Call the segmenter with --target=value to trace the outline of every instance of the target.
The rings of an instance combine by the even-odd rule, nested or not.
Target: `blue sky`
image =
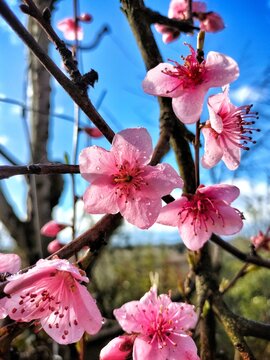
[[[103,91],[107,92],[100,109],[101,113],[115,132],[127,127],[145,126],[149,131],[155,144],[158,136],[158,108],[156,99],[142,91],[141,84],[146,72],[138,49],[126,19],[120,9],[120,2],[116,0],[97,1],[81,0],[80,5],[81,12],[90,12],[94,19],[92,23],[84,26],[85,36],[83,44],[90,43],[102,25],[107,24],[111,27],[111,33],[105,36],[97,49],[82,53],[80,66],[85,71],[95,69],[99,74],[99,81],[89,94],[92,101],[96,104]],[[270,6],[268,1],[251,2],[243,0],[230,0],[224,1],[211,0],[206,1],[208,9],[215,11],[222,15],[226,25],[226,29],[216,34],[206,34],[205,53],[211,50],[221,52],[230,56],[239,62],[241,76],[231,87],[232,101],[238,105],[254,102],[254,108],[262,113],[258,126],[263,130],[258,138],[269,131],[269,106],[263,103],[270,99],[269,82],[265,82],[265,68],[269,66],[270,52],[269,42]],[[0,35],[2,50],[0,60],[0,95],[19,100],[23,100],[23,82],[26,65],[26,50],[15,34],[0,19]],[[29,155],[24,135],[20,112],[18,107],[0,103],[0,143],[4,145],[23,163],[27,163]],[[247,179],[256,184],[264,182],[269,170],[266,147],[254,148],[246,158],[249,167],[242,167],[236,174],[228,171],[222,164],[215,173],[221,181],[236,176]],[[70,153],[72,146],[72,123],[56,118],[51,118],[49,151],[52,160],[63,161],[64,153]],[[196,37],[182,35],[176,42],[168,45],[163,44],[160,35],[153,30],[164,59],[172,58],[180,62],[180,55],[187,55],[187,48],[182,45],[185,41],[195,46]],[[4,182],[18,213],[23,217],[24,207],[25,190],[23,177],[16,177]],[[53,93],[52,98],[52,111],[73,117],[73,103],[56,82],[52,80]],[[53,17],[53,25],[65,17],[72,16],[72,1],[61,0]],[[170,0],[147,0],[146,5],[166,15]],[[67,209],[70,205],[71,197],[68,186],[60,203]],[[9,0],[10,4],[23,21],[26,21],[17,8],[17,1]],[[61,66],[59,55],[52,47],[50,52],[57,64]],[[80,196],[83,192],[86,183],[78,179],[78,190]],[[202,176],[203,182],[211,182],[209,172],[203,170]],[[107,141],[103,139],[94,141],[98,145],[109,148]],[[80,148],[86,147],[87,138],[83,135],[80,139]],[[174,156],[170,153],[166,159],[174,165]],[[82,114],[81,118],[84,123],[90,124],[88,119]],[[207,120],[207,111],[203,112],[202,121]],[[66,181],[69,185],[69,177],[65,176]],[[4,159],[0,158],[1,163],[5,163]],[[215,88],[214,92],[221,91]]]

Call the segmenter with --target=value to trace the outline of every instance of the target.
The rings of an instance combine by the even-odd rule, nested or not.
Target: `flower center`
[[[235,145],[245,150],[249,150],[249,147],[245,146],[249,143],[255,144],[256,143],[251,136],[254,131],[258,132],[261,130],[251,126],[255,124],[255,121],[250,119],[258,119],[258,112],[250,112],[252,105],[246,105],[239,107],[232,111],[228,113],[224,114],[217,114],[222,117],[223,125],[223,129],[222,133],[216,136],[221,136],[224,141],[224,134],[228,140]]]
[[[194,50],[190,45],[186,44],[190,47],[191,54],[186,57],[181,57],[184,61],[184,65],[181,65],[177,62],[169,59],[174,65],[173,70],[168,70],[170,69],[165,68],[162,72],[167,75],[179,79],[179,83],[176,87],[172,89],[167,91],[168,94],[176,89],[181,86],[183,89],[196,87],[198,85],[203,83],[205,79],[205,73],[206,71],[205,66],[205,62],[199,63],[196,57],[196,54]]]
[[[125,196],[126,198],[131,196],[133,200],[135,190],[136,191],[140,191],[142,185],[149,185],[144,179],[142,175],[144,171],[141,167],[140,169],[138,162],[136,161],[135,165],[131,165],[128,161],[124,161],[123,164],[119,165],[115,164],[118,169],[118,172],[112,176],[112,183],[116,186],[115,193],[120,197]]]
[[[196,195],[189,194],[185,195],[189,200],[183,206],[181,210],[178,214],[182,223],[182,224],[190,219],[191,219],[190,225],[193,226],[193,230],[196,237],[197,235],[197,229],[204,229],[207,233],[209,225],[214,225],[217,219],[221,219],[223,228],[225,226],[224,219],[222,215],[216,207],[211,199],[207,198],[202,194],[194,194]]]

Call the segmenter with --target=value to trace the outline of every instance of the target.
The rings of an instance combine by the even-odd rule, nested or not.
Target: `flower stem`
[[[200,119],[199,119],[196,124],[196,132],[194,144],[195,156],[195,181],[196,187],[197,189],[200,184],[200,174],[199,161],[199,157],[200,139]]]

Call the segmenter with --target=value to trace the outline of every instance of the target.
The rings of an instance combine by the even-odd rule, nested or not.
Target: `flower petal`
[[[216,221],[214,231],[215,232],[220,235],[232,235],[237,233],[242,229],[243,225],[243,221],[239,212],[235,209],[225,204],[220,204],[216,205],[216,207],[219,212],[221,216],[220,221]]]
[[[240,147],[236,145],[230,143],[228,144],[226,140],[225,136],[222,136],[220,142],[223,148],[223,155],[222,159],[228,168],[230,170],[234,170],[238,168],[240,164],[241,152]]]
[[[207,229],[203,226],[201,226],[200,222],[196,221],[194,225],[194,220],[193,216],[189,216],[182,223],[181,218],[178,224],[178,227],[180,235],[184,243],[189,250],[196,251],[203,247],[203,246],[209,239],[212,233],[212,228],[211,224],[207,224]]]
[[[207,90],[202,86],[195,88],[191,89],[187,89],[183,91],[179,97],[172,99],[172,104],[175,115],[179,118],[180,121],[186,124],[189,124],[197,122],[199,120],[202,110],[205,95]]]
[[[79,160],[80,172],[83,177],[88,181],[91,182],[101,175],[111,175],[117,171],[115,164],[115,160],[114,155],[110,152],[98,146],[92,146],[82,150],[79,156]]]
[[[217,140],[216,136],[216,132],[210,128],[206,127],[202,128],[202,133],[204,137],[204,154],[201,160],[202,164],[205,168],[211,168],[217,164],[222,158],[223,154],[223,151],[220,146]]]
[[[21,265],[21,261],[20,257],[16,254],[6,254],[0,253],[0,273],[4,273],[7,272],[12,274],[18,272],[20,269]]]
[[[127,221],[136,226],[142,229],[147,229],[155,223],[162,207],[160,198],[155,199],[147,198],[142,198],[126,199],[121,197],[117,199],[117,203],[119,207],[120,212]]]
[[[221,200],[226,202],[229,204],[235,200],[240,194],[240,192],[239,188],[233,185],[223,184],[216,184],[218,185],[206,186],[198,187],[197,192],[202,193],[207,197],[211,199],[217,200]]]
[[[144,179],[148,184],[147,189],[147,193],[154,192],[155,196],[159,196],[161,197],[165,195],[170,194],[173,189],[178,188],[183,188],[183,181],[174,169],[169,164],[163,163],[164,164],[159,164],[155,166],[147,166],[144,170]]]
[[[142,83],[143,89],[146,93],[153,95],[167,97],[175,97],[179,96],[182,92],[182,86],[179,86],[183,83],[179,80],[177,76],[174,77],[164,73],[166,70],[174,72],[175,70],[174,66],[168,63],[161,63],[154,68],[149,70],[145,78]]]
[[[121,163],[126,160],[131,164],[135,165],[137,161],[141,165],[147,164],[151,158],[153,148],[151,138],[148,132],[145,128],[129,128],[131,129],[126,129],[116,134],[113,140],[111,152],[114,154],[116,160],[117,160]]]
[[[157,220],[158,223],[165,225],[174,226],[178,226],[179,218],[179,213],[181,209],[182,206],[186,203],[187,199],[186,197],[182,196],[181,198],[170,203],[166,205],[161,209],[160,214]]]
[[[85,211],[91,214],[114,214],[119,212],[119,208],[117,204],[117,196],[115,193],[115,185],[110,182],[111,178],[107,176],[101,177],[101,176],[95,180],[87,189],[84,194],[83,198]]]
[[[135,339],[133,351],[133,360],[142,360],[140,359],[149,360],[153,359],[158,360],[163,360],[167,359],[172,360],[177,360],[181,359],[186,360],[200,360],[197,354],[197,348],[195,343],[191,337],[184,334],[182,334],[177,336],[173,335],[170,336],[171,344],[167,342],[167,345],[160,348],[155,343],[155,346],[151,344],[148,337],[144,336],[139,336]],[[173,343],[177,344],[176,347]]]
[[[209,83],[208,82],[209,87],[216,87],[223,86],[230,83],[234,81],[238,78],[239,74],[239,69],[238,65],[236,61],[230,57],[220,53],[212,51],[208,53],[205,66],[207,71],[206,77]]]
[[[141,331],[141,325],[140,316],[141,318],[140,309],[140,301],[131,301],[127,303],[126,303],[119,308],[114,310],[113,313],[123,330],[129,333],[140,333]]]

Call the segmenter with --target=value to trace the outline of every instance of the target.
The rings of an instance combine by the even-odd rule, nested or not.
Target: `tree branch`
[[[81,89],[81,87],[75,84],[63,74],[63,73],[55,64],[47,54],[43,51],[35,40],[20,22],[7,5],[4,0],[0,2],[0,13],[6,21],[22,40],[31,50],[35,54],[39,60],[43,65],[49,72],[58,82],[70,96],[74,101],[83,111],[90,119],[95,125],[102,132],[109,142],[111,142],[114,136],[114,132],[107,124],[101,116],[96,110],[91,102],[88,97],[85,91]]]

